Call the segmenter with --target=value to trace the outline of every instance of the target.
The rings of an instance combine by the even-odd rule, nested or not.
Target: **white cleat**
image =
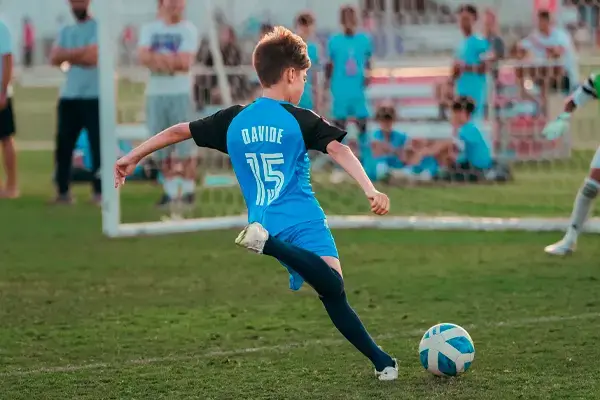
[[[398,363],[396,359],[394,359],[395,366],[394,364],[393,368],[392,366],[386,367],[383,371],[379,371],[375,370],[375,375],[379,381],[390,381],[398,379]]]
[[[576,241],[568,240],[565,238],[560,241],[554,244],[545,247],[544,251],[548,254],[556,256],[564,256],[572,254],[576,249]]]
[[[259,223],[254,222],[247,226],[238,236],[235,241],[238,246],[243,247],[255,253],[262,254],[265,244],[269,237],[269,234],[265,228]]]

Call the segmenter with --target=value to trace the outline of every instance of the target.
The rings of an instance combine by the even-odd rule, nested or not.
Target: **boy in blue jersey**
[[[409,140],[408,136],[404,133],[394,130],[393,127],[396,115],[394,107],[382,106],[377,111],[376,118],[381,128],[372,133],[370,140],[370,147],[367,155],[363,154],[366,170],[370,178],[374,180],[378,180],[387,176],[391,170],[405,168],[404,157],[404,152],[405,146]]]
[[[358,19],[356,10],[351,6],[342,7],[340,16],[343,32],[330,37],[327,47],[329,62],[326,67],[326,76],[330,85],[332,101],[332,116],[336,125],[345,130],[347,120],[355,117],[361,136],[366,133],[367,120],[369,116],[369,109],[367,104],[366,91],[369,82],[371,63],[371,58],[373,51],[372,41],[368,35],[357,31]]]
[[[319,49],[318,43],[314,41],[314,30],[315,20],[313,15],[309,12],[298,15],[296,22],[296,30],[299,36],[304,40],[307,45],[308,53],[311,63],[311,67],[308,73],[304,91],[299,104],[300,107],[313,110],[317,108],[318,101],[318,94],[317,90],[318,86],[318,73],[320,64]]]
[[[310,166],[307,151],[312,149],[327,153],[361,186],[375,214],[382,215],[389,211],[389,198],[376,190],[357,159],[348,147],[340,143],[346,132],[330,124],[313,112],[296,106],[302,95],[310,62],[306,45],[302,39],[283,27],[278,27],[261,39],[253,52],[253,64],[264,90],[263,96],[248,106],[236,105],[194,122],[175,125],[146,141],[115,164],[115,186],[120,187],[134,170],[138,162],[151,153],[167,146],[192,138],[199,146],[215,149],[229,155],[247,206],[249,224],[236,239],[236,244],[257,253],[275,257],[290,270],[290,287],[297,291],[305,280],[314,288],[336,328],[362,353],[371,360],[379,380],[393,380],[398,378],[397,361],[376,345],[347,300],[338,253],[324,213],[314,195],[310,181]]]
[[[492,152],[490,147],[484,136],[473,120],[473,114],[476,108],[473,100],[467,97],[463,96],[456,99],[452,106],[452,125],[458,129],[458,137],[454,139],[441,141],[437,143],[428,150],[427,155],[435,157],[441,165],[446,166],[449,173],[455,180],[466,181],[476,181],[484,177],[486,171],[493,167],[493,161]]]
[[[486,76],[487,66],[485,58],[486,54],[489,50],[489,43],[484,37],[477,35],[474,31],[474,27],[477,20],[477,10],[475,6],[471,5],[464,5],[459,8],[459,22],[464,38],[457,49],[455,54],[456,60],[454,66],[452,79],[455,85],[455,91],[458,96],[466,96],[472,98],[475,103],[476,108],[473,114],[474,119],[480,119],[484,117],[487,91],[486,90],[487,80]]]

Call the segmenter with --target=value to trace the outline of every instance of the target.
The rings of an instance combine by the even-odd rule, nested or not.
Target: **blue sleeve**
[[[312,41],[309,45],[309,56],[311,60],[311,63],[313,67],[317,67],[320,65],[320,61],[319,50],[318,45],[313,42]]]
[[[150,25],[144,25],[141,29],[138,41],[138,48],[147,48],[151,47],[152,37],[152,30]]]
[[[66,26],[60,30],[57,40],[56,45],[61,48],[68,48],[68,32],[69,28],[70,27]]]
[[[382,141],[383,139],[382,134],[380,130],[375,130],[371,135],[371,141]]]
[[[372,39],[369,35],[365,34],[366,50],[366,58],[368,59],[372,57],[373,53],[373,43]]]
[[[485,38],[481,38],[480,43],[480,53],[481,55],[487,53],[490,49],[490,42]]]
[[[395,132],[394,147],[397,148],[403,148],[406,144],[408,140],[408,136],[404,133],[400,132]]]
[[[191,23],[185,28],[182,44],[179,52],[188,53],[196,53],[199,45],[198,40],[198,33],[196,27]]]
[[[12,38],[9,30],[7,26],[2,22],[0,22],[0,55],[12,54],[13,51],[12,46]]]
[[[329,38],[327,45],[327,57],[330,62],[333,62],[335,57],[335,46],[336,36],[333,36]]]
[[[97,23],[93,23],[95,24],[90,24],[90,28],[91,32],[90,39],[88,45],[97,45],[97,37],[98,27]]]

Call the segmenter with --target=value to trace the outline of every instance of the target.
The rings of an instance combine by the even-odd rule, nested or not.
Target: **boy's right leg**
[[[146,97],[146,121],[147,127],[151,135],[154,135],[169,127],[169,120],[168,103],[164,96],[152,95]],[[163,193],[157,204],[158,207],[165,207],[169,206],[171,202],[177,195],[178,189],[178,185],[174,178],[169,160],[169,156],[173,148],[169,147],[155,152],[154,157],[158,164],[162,174],[163,180],[162,185],[163,189]]]
[[[380,380],[390,380],[397,379],[398,374],[396,361],[379,347],[376,344],[354,311],[347,302],[339,261],[336,257],[330,256],[322,257],[314,253],[269,235],[267,231],[258,223],[252,223],[236,238],[236,243],[253,251],[274,257],[297,272],[302,278],[315,289],[332,321],[341,334],[373,363]],[[329,235],[326,239],[331,240],[332,252],[337,253],[329,230],[323,224],[323,232]],[[309,232],[312,239],[315,232]]]

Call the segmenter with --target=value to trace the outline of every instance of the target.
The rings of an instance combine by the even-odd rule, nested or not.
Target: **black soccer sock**
[[[372,362],[378,372],[389,366],[394,366],[395,363],[391,356],[378,347],[355,312],[348,303],[345,291],[343,291],[340,296],[332,297],[320,297],[330,318],[335,326],[346,339]]]
[[[273,257],[284,263],[295,271],[321,296],[326,297],[340,295],[343,290],[343,281],[337,272],[334,271],[320,256],[274,237],[270,236],[265,245],[262,253]]]
[[[332,322],[344,337],[372,362],[377,370],[381,371],[386,367],[395,365],[393,359],[386,353],[378,347],[356,314],[347,301],[343,280],[339,273],[333,269],[320,257],[313,253],[273,237],[269,237],[263,249],[263,254],[275,257],[297,272],[306,282],[312,286],[319,295]]]

